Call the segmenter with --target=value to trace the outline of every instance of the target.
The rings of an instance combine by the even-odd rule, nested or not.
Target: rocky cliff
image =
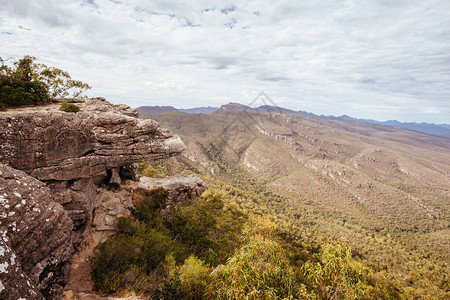
[[[155,121],[138,119],[136,111],[124,105],[114,105],[102,98],[84,99],[78,103],[82,111],[77,113],[60,112],[58,102],[47,106],[11,109],[0,113],[0,281],[0,299],[17,299],[21,297],[28,299],[56,299],[61,297],[62,288],[68,281],[74,249],[82,248],[91,232],[93,218],[95,224],[107,224],[109,231],[114,224],[113,218],[130,213],[131,197],[120,185],[123,179],[136,179],[136,162],[165,158],[178,154],[185,149],[185,144],[178,137],[163,129]]]

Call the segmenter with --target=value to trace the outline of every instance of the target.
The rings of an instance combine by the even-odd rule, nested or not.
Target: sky
[[[446,0],[349,0],[247,1],[93,0],[0,0],[0,57],[18,59],[26,55],[37,56],[37,62],[67,70],[75,79],[89,83],[93,88],[87,92],[87,96],[101,96],[114,103],[124,103],[134,107],[149,105],[169,105],[179,108],[222,105],[231,102],[257,105],[255,98],[263,91],[278,106],[320,114],[337,116],[345,114],[357,118],[442,123],[450,123],[450,1]]]

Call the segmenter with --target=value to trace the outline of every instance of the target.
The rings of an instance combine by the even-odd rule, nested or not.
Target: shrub
[[[72,103],[67,103],[69,102],[65,101],[61,103],[60,110],[62,111],[69,112],[73,112],[75,113],[80,111],[81,110],[80,107]]]
[[[187,299],[202,299],[206,291],[207,284],[209,281],[209,274],[210,270],[208,266],[202,261],[195,256],[191,254],[178,269],[178,277],[182,285],[182,289],[183,293]]]
[[[153,166],[150,162],[146,162],[144,163],[140,163],[137,171],[139,175],[148,177],[157,178],[164,178],[169,176],[169,173],[166,167],[162,165],[158,164],[159,165]]]
[[[162,222],[161,211],[166,206],[168,191],[162,188],[158,188],[146,196],[143,200],[139,202],[133,210],[133,214],[138,220],[146,223],[155,227],[160,227]]]
[[[247,243],[237,251],[235,255],[229,259],[225,266],[214,275],[212,282],[208,287],[208,297],[216,299],[283,299],[300,297],[305,298],[306,294],[303,286],[296,283],[296,275],[294,269],[289,260],[288,254],[283,248],[275,236],[275,228],[274,223],[261,219],[253,219],[246,226],[245,231]]]
[[[317,263],[306,262],[302,269],[304,275],[307,281],[309,287],[312,287],[315,293],[324,299],[356,299],[364,296],[370,292],[372,288],[367,285],[368,270],[361,264],[355,261],[351,257],[351,251],[350,247],[345,246],[338,244],[334,245],[329,243],[322,247],[321,262]]]

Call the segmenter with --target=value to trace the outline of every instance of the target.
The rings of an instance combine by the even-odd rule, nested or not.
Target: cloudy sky
[[[204,106],[219,106],[231,101],[249,104],[262,90],[279,106],[321,114],[343,115],[382,120],[393,119],[408,121],[450,123],[450,1],[446,0],[347,0],[338,1],[334,0],[264,1],[240,1],[100,0],[0,0],[0,57],[18,59],[28,54],[37,57],[38,62],[68,70],[73,78],[82,80],[92,85],[89,96],[102,96],[115,103],[125,103],[135,107],[143,105],[170,105],[180,108]]]

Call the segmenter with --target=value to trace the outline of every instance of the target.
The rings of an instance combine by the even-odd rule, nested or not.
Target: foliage
[[[46,85],[36,77],[35,63],[33,63],[34,57],[26,56],[13,64],[15,68],[11,68],[4,64],[4,60],[0,58],[2,65],[0,68],[0,102],[5,107],[25,105],[31,105],[42,104],[50,101],[50,96]]]
[[[235,248],[239,246],[241,242],[238,235],[245,219],[241,214],[224,211],[224,203],[221,194],[206,191],[203,196],[187,204],[182,203],[174,208],[173,212],[165,219],[165,227],[171,231],[172,235],[176,236],[179,241],[188,246],[191,252],[201,258],[206,262],[214,266],[225,262],[233,252]]]
[[[139,175],[148,177],[157,178],[164,178],[169,176],[168,171],[166,167],[158,163],[155,167],[152,163],[148,162],[143,162],[145,163],[140,163],[137,171]]]
[[[49,102],[55,98],[64,98],[70,96],[73,98],[80,97],[83,91],[91,88],[88,84],[72,79],[68,73],[57,68],[35,63],[36,58],[31,56],[23,56],[25,57],[14,62],[12,67],[8,66],[0,56],[1,67],[0,68],[0,104],[5,107],[43,104]]]
[[[154,293],[160,297],[164,297],[168,295],[176,296],[180,293],[196,294],[204,289],[203,276],[208,268],[205,261],[215,264],[225,261],[239,244],[239,234],[242,222],[240,217],[232,215],[223,211],[220,196],[210,194],[205,198],[199,198],[193,201],[178,205],[169,212],[163,213],[167,198],[167,191],[163,189],[157,189],[138,202],[132,212],[134,218],[126,217],[119,218],[117,228],[117,234],[95,248],[94,255],[91,261],[92,277],[96,290],[102,294],[111,294],[127,289],[139,292],[150,293],[156,289],[158,283],[163,283]],[[183,291],[175,287],[179,278],[183,284]],[[175,265],[183,263],[179,268]]]
[[[181,283],[181,288],[186,298],[193,299],[202,299],[206,291],[207,285],[209,281],[209,275],[211,271],[209,267],[202,260],[198,259],[195,255],[190,255],[184,262],[177,270],[177,275]]]
[[[119,218],[117,235],[110,237],[106,242],[98,244],[95,249],[93,258],[91,259],[92,277],[94,284],[96,290],[103,294],[108,294],[129,288],[140,291],[152,289],[148,283],[151,279],[153,273],[158,267],[162,268],[164,260],[168,253],[172,253],[179,262],[187,256],[187,248],[172,238],[167,231],[161,230],[157,230],[155,225],[161,221],[160,216],[161,204],[165,203],[166,191],[161,188],[152,193],[137,206],[133,212],[138,221],[127,217]],[[132,284],[140,277],[147,278],[147,280],[139,280],[138,284]],[[132,282],[128,279],[132,277]]]
[[[359,263],[355,261],[351,258],[351,251],[350,247],[328,243],[322,247],[321,262],[317,263],[306,262],[302,268],[303,274],[309,287],[313,289],[315,293],[323,299],[356,299],[364,296],[370,292],[371,288],[367,285],[368,269],[364,267]]]
[[[41,71],[40,72],[38,78],[40,80],[45,84],[49,92],[50,97],[55,98],[77,98],[81,96],[84,91],[91,88],[88,84],[78,80],[73,80],[68,72],[62,70],[54,67],[48,67],[42,64],[36,64],[35,68]]]
[[[133,215],[140,221],[153,226],[154,227],[161,227],[162,220],[161,211],[166,206],[168,191],[162,188],[158,188],[147,195],[133,210]]]
[[[296,283],[296,275],[287,253],[276,239],[275,226],[273,222],[259,218],[251,220],[246,226],[244,233],[247,243],[232,257],[228,261],[222,269],[216,273],[210,286],[209,285],[208,297],[216,299],[287,299],[295,297],[299,293],[303,293],[304,288]]]
[[[72,103],[68,103],[67,101],[64,101],[61,103],[60,110],[67,112],[73,112],[75,113],[80,111],[80,107]]]

